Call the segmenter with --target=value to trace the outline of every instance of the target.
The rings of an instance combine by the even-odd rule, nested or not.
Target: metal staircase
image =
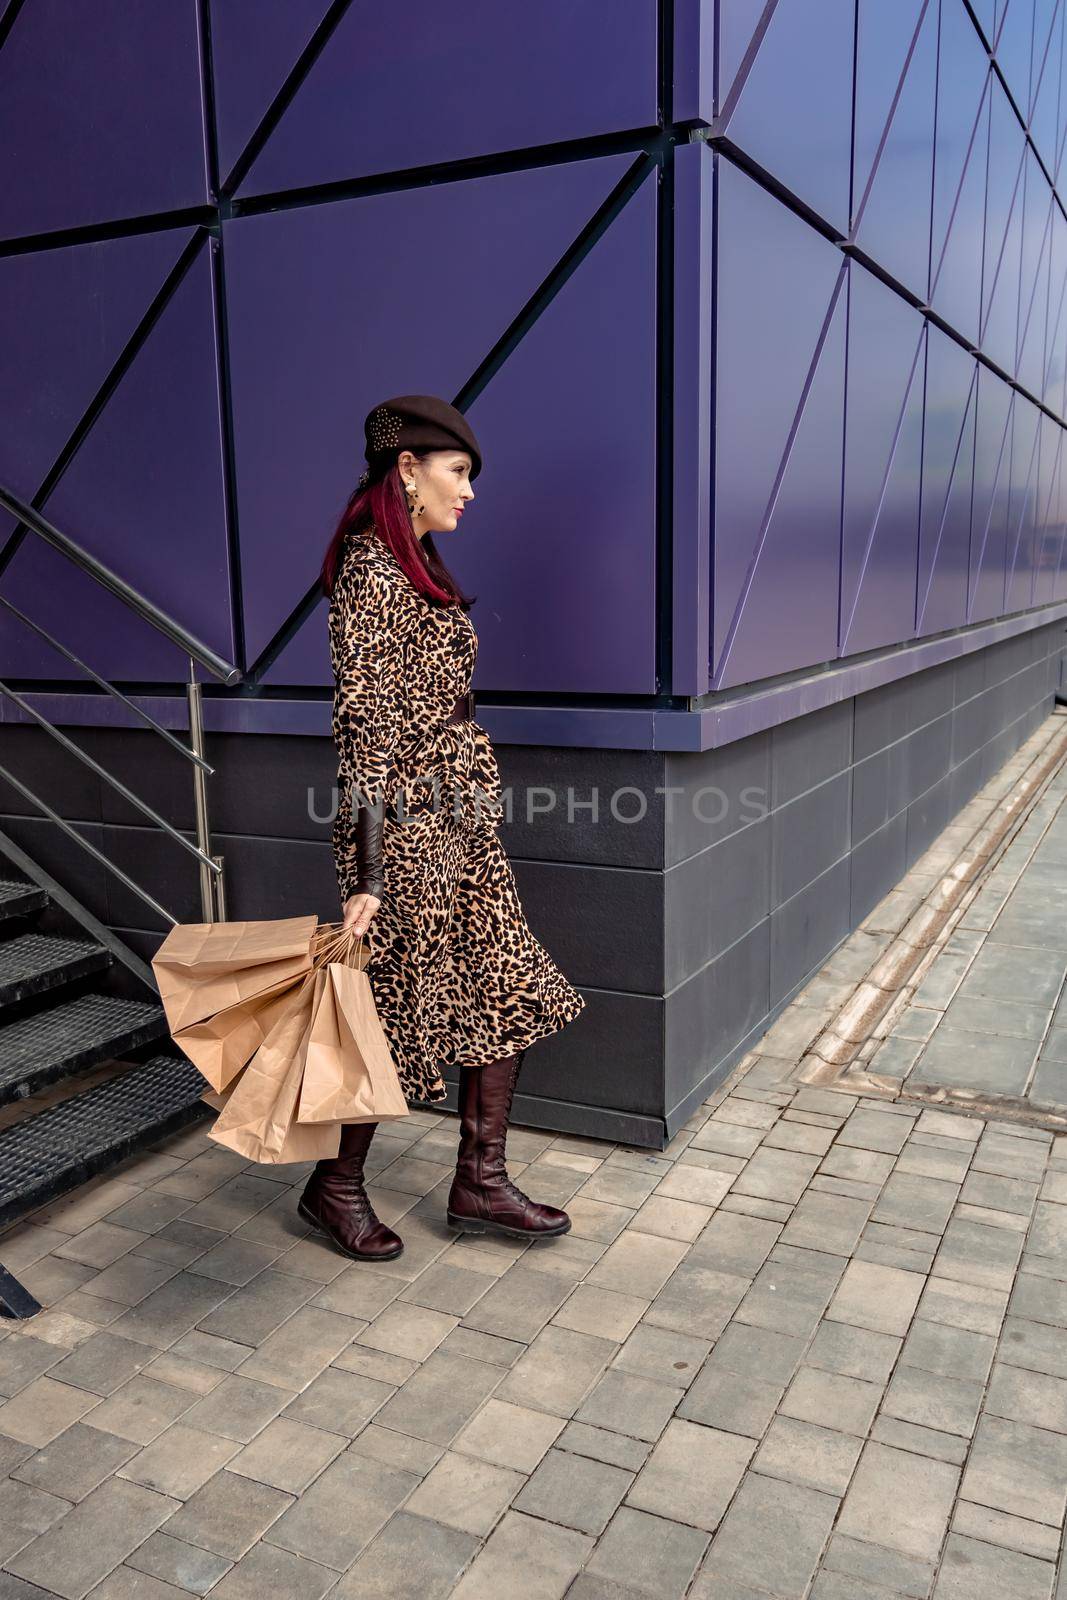
[[[0,830],[0,1228],[206,1112],[203,1077],[171,1042],[151,968],[79,901],[76,883],[59,883]],[[188,742],[179,739],[0,593],[0,607],[40,637],[176,750],[191,768],[196,822],[195,843],[40,713],[25,691],[0,681],[0,705],[13,704],[17,720],[34,722],[54,741],[57,765],[73,757],[198,862],[202,921],[220,921],[226,916],[222,857],[212,851],[205,780],[214,771],[204,758],[201,686],[195,673],[198,664],[229,686],[241,680],[240,672],[2,485],[0,505],[20,520],[0,552],[0,577],[22,538],[31,533],[52,547],[189,655]],[[178,919],[3,763],[0,780],[151,908],[154,922],[172,926]],[[4,1241],[0,1233],[0,1314],[28,1317],[40,1306],[3,1267]]]

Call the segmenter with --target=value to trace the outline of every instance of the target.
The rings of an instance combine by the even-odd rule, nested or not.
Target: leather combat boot
[[[339,1157],[319,1161],[309,1179],[298,1205],[299,1215],[329,1238],[341,1253],[358,1260],[384,1261],[398,1256],[404,1248],[402,1239],[377,1218],[364,1187],[364,1162],[378,1123],[342,1124]]]
[[[460,1144],[456,1169],[448,1200],[447,1215],[449,1226],[471,1233],[498,1232],[515,1238],[553,1238],[569,1231],[572,1223],[565,1211],[535,1202],[519,1190],[506,1175],[505,1145],[514,1090],[526,1050],[481,1067],[459,1069]]]

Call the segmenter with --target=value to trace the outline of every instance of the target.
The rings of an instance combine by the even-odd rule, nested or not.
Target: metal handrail
[[[26,798],[36,805],[58,826],[106,868],[118,877],[128,888],[173,926],[177,920],[149,894],[57,813],[41,798],[4,767],[0,765],[0,775]]]
[[[0,604],[11,612],[80,670],[121,703],[136,717],[157,733],[180,754],[210,775],[214,772],[214,768],[126,695],[65,646],[43,627],[28,616],[4,596],[0,594]]]
[[[0,484],[0,506],[7,510],[29,529],[65,556],[134,611],[226,685],[231,686],[241,681],[243,674],[239,668],[227,661],[90,553],[53,526],[36,510],[4,486]]]
[[[163,817],[85,751],[71,740],[7,684],[0,680],[0,693],[11,699],[57,741],[65,749],[72,754],[136,808],[148,817],[211,870],[216,872],[220,870],[210,856],[189,841]]]
[[[229,687],[241,680],[243,674],[95,557],[47,521],[40,512],[0,484],[0,506],[18,518],[19,522],[72,562],[190,657],[190,674],[186,689],[189,724],[189,746],[185,745],[81,659],[3,596],[0,603],[118,700],[192,762],[197,843],[193,843],[4,682],[0,682],[0,695],[6,696],[55,739],[199,861],[202,914],[206,922],[226,920],[226,901],[222,857],[213,853],[208,819],[206,777],[214,770],[203,757],[202,688],[196,677],[197,663]],[[1,775],[160,916],[173,925],[177,919],[52,808],[1,766]]]

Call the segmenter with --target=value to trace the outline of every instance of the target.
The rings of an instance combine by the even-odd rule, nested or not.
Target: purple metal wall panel
[[[1018,323],[1019,288],[1026,149],[1025,138],[998,79],[991,80],[991,118],[986,210],[986,231],[983,278],[983,320],[980,346],[990,359],[1010,373],[1013,369]]]
[[[750,597],[756,567],[765,561],[782,561],[795,595],[796,572],[788,555],[788,537],[776,535],[770,556],[764,542],[795,431],[802,424],[808,387],[819,373],[822,358],[816,359],[842,267],[841,253],[745,176],[720,160],[718,169],[718,282],[716,283],[715,534],[712,657],[716,686],[743,681],[737,661],[723,663]],[[828,625],[831,608],[815,583],[804,583],[805,608],[772,604],[745,617],[745,632],[750,641],[754,627],[777,658],[782,651],[771,635],[804,627],[798,611],[806,609],[809,595],[819,623],[817,646],[809,632],[804,635],[805,661],[832,658],[836,652],[836,554],[833,557],[833,626]],[[834,499],[834,478],[840,496],[841,426],[839,420],[836,439],[822,431],[823,473],[815,501],[794,531],[804,544],[832,517],[834,540],[839,536],[839,500]],[[819,377],[819,400],[824,405],[821,384],[830,374],[844,388],[837,329],[823,352],[829,363]],[[820,558],[816,582],[825,583],[828,570]],[[748,672],[752,676],[751,648],[745,649]]]
[[[714,273],[713,247],[715,159],[706,143],[679,147],[675,158],[674,283],[674,352],[672,685],[677,694],[702,695],[710,688],[708,641],[710,635],[712,386],[713,337],[712,298],[707,286]]]
[[[196,0],[99,0],[34,0],[20,9],[0,57],[0,237],[7,238],[201,204],[207,197],[197,11]]]
[[[716,0],[676,0],[674,14],[673,114],[676,121],[710,124],[715,112],[715,16]]]
[[[329,0],[210,0],[211,43],[218,156],[221,177],[224,182],[326,13]]]
[[[925,299],[928,284],[936,91],[938,24],[938,0],[902,0],[889,6],[881,0],[860,0],[858,18],[855,127],[855,163],[852,210],[857,243],[869,256],[909,290]]]
[[[205,244],[44,507],[46,516],[223,655],[233,658],[229,595],[230,587],[221,458],[215,329],[209,246]],[[183,657],[125,608],[34,538],[25,540],[5,578],[4,593],[107,677],[179,679],[185,676]],[[71,669],[42,645],[17,646],[18,671],[21,675],[70,677]]]
[[[850,269],[848,367],[839,651],[844,656],[888,645],[910,635],[913,629],[921,479],[923,404],[925,373],[925,326],[918,312],[855,262]],[[864,382],[864,374],[878,372],[878,383]]]
[[[499,0],[467,0],[461,15],[433,0],[408,0],[402,19],[388,6],[351,5],[240,189],[241,195],[258,194],[481,155],[656,123],[657,8],[654,0],[613,0],[609,46],[602,0],[543,0],[535,7],[502,5]]]
[[[236,471],[246,630],[250,660],[261,652],[316,576],[324,548],[363,464],[363,416],[385,394],[411,392],[458,394],[632,163],[628,156],[615,156],[242,219],[230,225],[224,247],[235,416]],[[426,252],[433,241],[443,245],[428,281]],[[321,651],[314,651],[315,671],[321,671]]]
[[[975,467],[970,566],[970,589],[967,621],[972,624],[998,616],[1003,609],[1008,537],[1010,491],[1013,391],[987,369],[979,366],[976,423]]]
[[[1040,413],[1023,395],[1017,395],[1014,409],[1008,519],[1007,567],[1003,611],[1008,613],[1023,609],[1030,604],[1035,539],[1037,486],[1039,459],[1039,431]]]
[[[1042,52],[1035,62],[1035,82],[1033,86],[1029,128],[1034,144],[1050,172],[1055,168],[1061,110],[1064,36],[1067,8],[1062,0],[1041,0],[1039,11],[1039,25],[1035,38],[1035,50],[1040,39]]]
[[[984,236],[990,76],[988,58],[972,23],[959,0],[951,0],[942,9],[941,47],[939,52],[929,301],[939,314],[975,344],[979,336],[981,269]]]
[[[455,554],[455,569],[466,586],[493,599],[474,610],[481,645],[474,688],[572,693],[654,693],[656,686],[655,419],[655,174],[649,176],[471,408],[470,418],[487,453],[486,481],[465,520],[473,518],[472,530]]]
[[[855,0],[821,0],[818,25],[814,27],[808,0],[779,0],[726,126],[730,139],[821,216],[844,233],[848,223],[853,44]],[[804,71],[797,71],[798,60],[804,63]]]
[[[32,499],[192,236],[190,228],[17,255],[0,260],[0,480],[24,497]],[[11,528],[11,520],[0,512],[0,538]]]
[[[973,483],[977,365],[973,357],[933,325],[928,332],[919,551],[915,633],[921,637],[965,624],[969,568],[971,501]]]
[[[717,18],[718,44],[716,71],[716,106],[720,114],[735,84],[738,74],[752,46],[757,26],[766,7],[766,0],[716,0],[718,13]]]

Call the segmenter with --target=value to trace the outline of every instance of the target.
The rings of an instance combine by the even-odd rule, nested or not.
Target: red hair
[[[429,533],[420,539],[415,533],[396,462],[387,458],[369,470],[367,486],[353,491],[326,551],[319,577],[324,593],[332,598],[347,538],[373,528],[377,537],[389,548],[412,583],[426,598],[439,605],[459,605],[468,611],[474,599],[463,592],[443,562]],[[430,452],[413,452],[420,461]]]

